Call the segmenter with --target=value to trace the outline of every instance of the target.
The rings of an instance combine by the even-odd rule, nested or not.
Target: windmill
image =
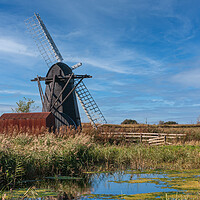
[[[91,94],[83,82],[83,78],[92,78],[88,75],[74,75],[73,70],[81,66],[82,62],[70,67],[61,61],[63,61],[61,54],[56,46],[45,25],[39,15],[40,14],[33,13],[35,15],[25,20],[26,25],[32,36],[37,46],[39,51],[46,63],[49,68],[46,77],[38,76],[30,81],[37,81],[42,104],[42,108],[43,112],[52,112],[55,117],[55,123],[56,129],[64,125],[77,127],[81,125],[80,115],[79,113],[76,96],[77,96],[84,110],[92,125],[96,128],[99,124],[103,124],[107,123],[103,115]],[[45,81],[46,87],[44,94],[42,88],[40,81]]]

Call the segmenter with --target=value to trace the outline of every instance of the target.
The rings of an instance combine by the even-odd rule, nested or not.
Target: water
[[[158,178],[158,179],[167,177],[163,174],[135,174],[119,173],[115,173],[113,174],[105,174],[95,175],[91,178],[93,178],[93,182],[91,188],[91,193],[94,194],[117,195],[121,195],[125,194],[126,195],[130,195],[144,193],[165,192],[177,191],[178,190],[167,188],[161,188],[167,186],[163,183],[161,181],[159,185],[154,183],[149,182],[139,183],[132,183],[128,182],[131,180],[146,179]]]
[[[159,172],[161,171],[144,172],[142,173],[134,171],[130,171],[110,173],[87,173],[83,175],[83,177],[74,179],[69,177],[62,177],[54,178],[50,177],[45,179],[45,181],[29,182],[29,184],[24,185],[25,187],[29,186],[29,191],[26,199],[147,199],[168,198],[177,199],[178,195],[181,195],[181,199],[185,195],[189,195],[196,198],[198,194],[195,192],[200,189],[200,185],[199,183],[200,179],[199,175],[200,171],[196,170],[197,171],[192,171],[180,172],[168,171]],[[15,190],[12,194],[13,197],[22,196],[27,190],[27,188],[23,188],[25,189]],[[10,195],[8,192],[8,196]]]

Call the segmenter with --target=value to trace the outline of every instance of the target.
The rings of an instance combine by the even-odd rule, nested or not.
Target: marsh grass
[[[66,127],[51,134],[47,130],[43,129],[38,132],[31,133],[29,130],[23,130],[13,129],[3,134],[0,134],[0,199],[3,199],[5,194],[4,191],[16,188],[20,186],[23,180],[30,180],[43,178],[49,176],[68,176],[79,177],[89,171],[95,172],[102,171],[111,171],[127,169],[135,169],[139,170],[152,169],[167,169],[171,170],[190,169],[198,169],[200,166],[200,127],[192,127],[170,126],[165,127],[161,126],[138,125],[132,126],[102,126],[99,130],[94,129],[90,126],[85,126],[81,129],[76,130]],[[177,133],[186,133],[186,137],[181,141],[175,141],[175,144],[170,146],[150,147],[142,144],[126,143],[122,138],[119,142],[114,138],[109,138],[101,135],[101,131],[109,133],[114,131],[127,132],[138,132]]]
[[[6,180],[6,173],[15,174],[16,167],[20,165],[23,172],[20,177],[16,177],[16,180],[23,179],[36,179],[40,177],[59,175],[63,175],[78,176],[84,172],[89,171],[124,169],[129,168],[142,170],[143,169],[155,168],[168,169],[185,169],[200,168],[200,147],[196,144],[190,145],[195,141],[189,141],[190,144],[182,144],[170,146],[151,147],[140,144],[130,144],[120,143],[118,144],[106,142],[98,142],[95,135],[99,133],[95,130],[91,129],[89,133],[72,132],[72,134],[54,133],[43,132],[39,135],[31,135],[27,133],[12,134],[8,135],[2,134],[0,136],[0,166],[1,172]]]
[[[44,129],[36,134],[31,133],[31,131],[24,132],[24,130],[11,129],[13,130],[0,135],[0,188],[1,194],[6,189],[18,187],[22,180],[33,180],[51,176],[68,176],[79,177],[87,172],[110,171],[129,169],[141,170],[152,169],[167,169],[171,170],[190,169],[198,169],[200,166],[200,127],[162,126],[138,125],[130,126],[113,126],[109,125],[103,126],[97,130],[88,125],[84,125],[81,129],[75,130],[69,127],[50,133]],[[109,133],[115,131],[125,132],[176,133],[185,133],[186,137],[181,140],[174,141],[174,145],[166,146],[151,147],[143,144],[130,143],[126,143],[122,136],[120,142],[114,138],[100,135],[102,131]]]

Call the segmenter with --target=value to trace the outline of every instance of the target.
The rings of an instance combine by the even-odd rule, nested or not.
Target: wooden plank
[[[159,135],[166,136],[164,135],[169,136],[186,136],[186,134],[161,134]]]
[[[136,140],[132,139],[131,140],[129,139],[125,139],[125,141],[127,141],[132,142],[130,141],[140,142],[140,140]],[[148,140],[142,140],[142,142],[148,142]]]
[[[164,143],[153,143],[155,144],[150,144],[150,146],[153,146],[164,145]]]
[[[151,138],[149,139],[154,138],[159,137],[157,136],[143,136],[142,134],[142,138]],[[124,136],[128,138],[134,137],[136,138],[140,138],[140,136],[136,136],[132,135],[133,136],[129,135],[125,136],[127,135]]]
[[[124,135],[119,137],[133,138],[140,138],[140,136],[128,135]],[[155,138],[157,136],[142,136],[142,138]],[[116,137],[116,136],[115,135],[115,137]]]
[[[92,78],[92,76],[85,74],[87,75],[73,75],[73,79],[76,78],[76,79],[87,78]],[[43,77],[39,76],[38,75],[39,81],[43,81],[52,82],[53,80],[53,78]],[[57,79],[65,81],[63,80],[65,80],[71,77],[70,76],[70,75],[63,76],[59,75],[58,74]],[[37,81],[37,78],[33,78],[35,79],[31,79],[31,81]]]
[[[51,87],[50,98],[49,109],[49,111],[52,105],[53,96],[54,92],[55,84],[56,75],[54,75],[53,78],[53,82]]]
[[[166,142],[167,145],[172,145],[172,143]]]
[[[125,135],[105,135],[103,136],[114,137],[119,137],[134,138],[140,138],[141,136],[139,135],[129,135],[123,134]],[[152,138],[159,137],[159,136],[149,135],[150,136],[145,135],[143,135],[142,134],[142,138]],[[167,138],[172,139],[181,138],[181,136],[177,136],[177,137],[174,136],[170,136],[166,135]],[[164,137],[162,136],[160,136],[160,137]]]
[[[157,140],[164,139],[164,137],[156,137],[149,139],[149,141]]]
[[[164,143],[166,141],[162,140],[155,140],[157,141],[153,141],[147,142],[150,144],[162,142]]]
[[[102,134],[105,135],[103,134],[118,135],[155,135],[159,136],[157,135],[166,136],[164,135],[169,136],[186,136],[186,134],[179,134],[165,133],[134,133],[120,132],[111,132],[107,133],[105,132],[100,133]]]
[[[107,137],[110,138],[114,138],[118,139],[122,138],[123,140],[123,138],[129,140],[133,139],[138,140],[140,140],[141,138],[139,137],[129,136],[125,137],[127,136],[122,137],[120,136],[115,136],[113,137]],[[142,137],[142,140],[142,141],[146,139],[146,140],[150,140],[150,139],[154,140],[157,138],[153,137],[148,138],[150,137]],[[163,140],[163,137],[162,138]]]
[[[166,139],[162,137],[162,138],[149,139],[148,141],[150,142],[153,141],[162,140]]]
[[[120,135],[120,134],[123,135],[125,134],[130,135],[142,135],[140,134],[145,135],[158,135],[161,133],[138,133],[124,132],[111,132],[105,133],[107,132],[101,132],[101,134],[107,134]]]
[[[171,139],[181,138],[181,136],[176,136],[178,137],[172,136],[168,136],[170,137],[166,136],[168,137],[166,138]]]

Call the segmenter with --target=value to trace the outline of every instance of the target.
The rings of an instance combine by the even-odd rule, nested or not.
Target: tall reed
[[[169,146],[151,147],[139,144],[118,144],[118,145],[106,143],[98,143],[94,140],[94,136],[85,134],[63,135],[56,135],[52,133],[47,133],[35,136],[24,133],[25,134],[11,135],[0,135],[0,173],[5,175],[6,173],[15,174],[15,169],[20,165],[23,172],[20,177],[16,177],[16,179],[22,178],[25,179],[34,179],[40,177],[59,175],[70,175],[77,176],[81,174],[82,172],[92,170],[107,170],[129,168],[136,169],[159,168],[168,168],[172,169],[189,168],[200,168],[200,147],[188,145]]]

